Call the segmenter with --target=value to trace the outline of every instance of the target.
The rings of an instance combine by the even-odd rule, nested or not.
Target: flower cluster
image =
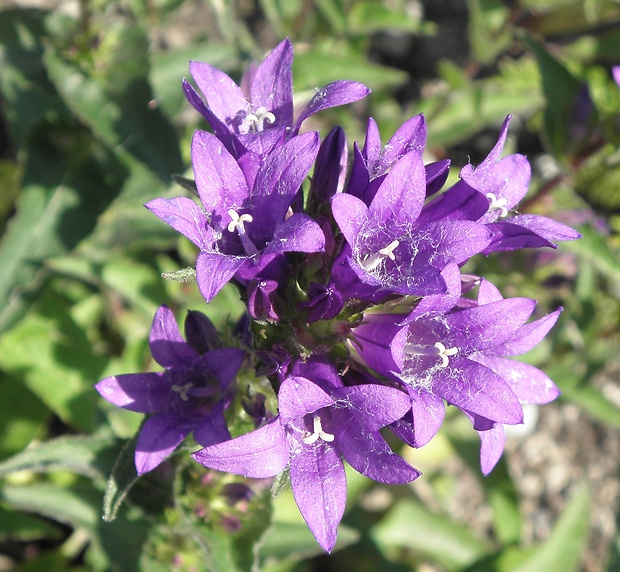
[[[520,154],[501,157],[511,117],[505,119],[496,145],[481,164],[464,166],[457,183],[440,193],[448,177],[449,160],[423,164],[427,125],[422,114],[408,120],[383,147],[376,123],[370,118],[363,147],[355,143],[351,160],[343,130],[337,127],[321,142],[317,132],[299,133],[303,121],[317,111],[362,99],[370,90],[355,81],[337,81],[319,90],[294,120],[290,41],[284,40],[260,65],[249,68],[238,87],[227,75],[203,62],[191,62],[190,73],[205,99],[185,80],[183,86],[188,100],[213,129],[195,133],[191,150],[197,198],[154,199],[147,208],[199,247],[195,270],[199,290],[208,303],[229,281],[237,286],[250,318],[237,347],[223,348],[211,323],[199,312],[190,312],[185,322],[185,342],[170,310],[164,306],[155,315],[150,338],[151,353],[164,372],[110,376],[96,386],[101,395],[117,406],[151,415],[140,429],[135,458],[139,474],[155,468],[191,433],[202,447],[191,456],[205,467],[256,478],[288,474],[297,506],[320,545],[330,552],[345,507],[346,483],[343,459],[363,475],[382,483],[401,484],[413,481],[421,474],[390,448],[381,432],[384,427],[411,447],[425,446],[441,427],[447,403],[463,411],[481,438],[481,471],[489,474],[504,449],[504,426],[522,423],[524,403],[546,404],[560,393],[552,381],[535,367],[510,358],[532,349],[555,323],[561,310],[529,322],[536,301],[525,298],[504,299],[496,287],[481,277],[462,274],[460,268],[474,255],[546,246],[580,237],[573,229],[541,216],[516,214],[515,207],[526,193],[530,177],[529,162]],[[265,400],[247,409],[256,422],[255,430],[232,439],[227,426],[238,390],[236,378],[267,376],[277,398],[277,411],[265,411]],[[313,167],[310,184],[304,183]]]

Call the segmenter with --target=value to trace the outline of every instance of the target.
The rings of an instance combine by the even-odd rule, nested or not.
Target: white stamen
[[[366,257],[362,263],[362,265],[366,271],[371,272],[377,268],[383,259],[388,258],[394,261],[395,259],[394,251],[399,245],[399,240],[393,240],[390,244],[373,254]]]
[[[508,215],[507,202],[507,198],[503,198],[497,199],[494,193],[487,193],[486,196],[490,202],[489,207],[489,211],[499,211],[499,217],[504,218]]]
[[[313,419],[313,433],[306,431],[302,437],[302,441],[306,444],[312,444],[316,442],[319,438],[326,442],[330,442],[334,441],[334,435],[323,431],[321,423],[321,420],[319,416],[315,416]]]
[[[236,229],[240,235],[245,233],[244,223],[248,222],[249,223],[253,221],[253,217],[249,214],[242,214],[241,216],[233,209],[228,209],[228,215],[232,218],[227,227],[229,232],[234,232]]]
[[[249,214],[244,214],[240,215],[233,209],[228,209],[228,215],[232,218],[227,227],[229,232],[237,232],[247,255],[250,256],[258,254],[258,250],[252,242],[250,238],[246,233],[244,224],[252,222],[254,218]]]
[[[182,386],[176,385],[172,385],[171,389],[180,395],[182,401],[188,401],[189,398],[187,394],[188,390],[192,388],[193,384],[189,382]]]
[[[253,133],[262,132],[264,129],[264,123],[266,122],[270,124],[274,123],[276,119],[274,114],[269,111],[264,107],[259,107],[256,111],[256,113],[250,113],[246,115],[240,127],[240,131],[245,134],[248,133]]]
[[[437,356],[441,358],[442,362],[439,367],[444,368],[449,365],[449,357],[457,354],[459,350],[458,347],[446,348],[444,344],[440,342],[436,342],[433,346],[418,345],[411,343],[406,343],[404,347],[404,353],[411,355],[416,355]]]
[[[442,363],[440,367],[444,368],[449,365],[449,356],[455,356],[459,351],[457,347],[447,348],[441,342],[437,342],[433,345],[439,350],[439,355],[442,359]]]

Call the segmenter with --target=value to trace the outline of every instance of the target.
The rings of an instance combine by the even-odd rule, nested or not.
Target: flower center
[[[190,381],[182,386],[178,385],[172,385],[171,389],[175,392],[179,394],[182,401],[186,402],[189,398],[187,394],[187,393],[193,386],[193,385]]]
[[[499,211],[499,217],[504,218],[508,215],[507,202],[507,198],[502,198],[498,199],[493,193],[487,193],[486,196],[489,201],[489,211]]]
[[[233,209],[228,209],[228,215],[232,218],[227,227],[228,231],[232,233],[236,231],[238,234],[245,251],[248,256],[258,254],[258,251],[247,234],[246,233],[244,224],[247,223],[253,222],[253,217],[249,214],[244,214],[240,215]]]
[[[314,416],[313,421],[313,433],[306,431],[302,436],[302,440],[304,443],[309,445],[314,443],[318,440],[321,439],[326,442],[330,442],[334,441],[334,435],[323,431],[321,423],[321,420],[319,416]]]
[[[446,368],[449,364],[449,357],[456,355],[459,350],[457,347],[446,348],[444,344],[440,342],[436,342],[433,346],[426,346],[410,343],[406,343],[404,347],[404,353],[411,355],[417,355],[436,356],[440,358],[442,362],[440,365],[441,368]]]
[[[367,272],[371,272],[376,269],[385,258],[388,258],[393,261],[395,260],[394,250],[399,246],[399,240],[393,240],[390,244],[373,254],[366,256],[362,263],[362,265]]]
[[[258,133],[264,131],[264,123],[273,124],[276,119],[274,114],[269,111],[264,107],[259,107],[255,113],[250,113],[246,115],[239,129],[242,134],[253,133]]]

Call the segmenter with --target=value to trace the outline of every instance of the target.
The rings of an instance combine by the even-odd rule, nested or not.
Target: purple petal
[[[315,383],[303,377],[288,377],[281,386],[278,394],[279,406],[279,413],[283,422],[285,422],[302,417],[319,409],[332,405],[334,401],[331,396]]]
[[[354,196],[364,201],[367,206],[372,202],[372,197],[366,198],[366,191],[370,180],[368,167],[366,161],[363,157],[356,141],[353,148],[353,160],[348,182],[346,188],[346,193]]]
[[[372,167],[372,178],[386,174],[398,160],[407,154],[414,151],[421,157],[423,153],[426,140],[426,123],[423,115],[420,114],[407,120],[396,132],[385,147],[379,160]]]
[[[191,199],[184,197],[176,197],[178,198],[167,199],[159,198],[146,203],[145,207],[162,220],[189,239],[201,249],[208,249],[212,247],[214,243],[213,233],[210,227],[204,213],[198,205]]]
[[[401,457],[393,452],[391,450],[378,431],[370,429],[353,420],[347,421],[345,414],[341,416],[346,424],[346,429],[338,432],[335,441],[339,444],[341,452],[346,461],[357,471],[367,477],[381,483],[390,484],[404,484],[414,480],[422,474],[414,468]]]
[[[228,213],[229,209],[239,210],[249,197],[249,190],[244,175],[237,162],[220,141],[213,135],[204,131],[196,131],[193,138],[191,152],[196,184],[201,201],[207,214],[214,213],[220,217],[220,226],[225,227],[231,219]]]
[[[484,195],[469,185],[465,181],[461,180],[458,182],[425,206],[420,214],[418,224],[440,221],[455,220],[466,220],[477,221],[488,211],[489,201]]]
[[[503,452],[505,443],[505,434],[503,425],[497,423],[492,429],[478,432],[481,440],[480,463],[482,473],[486,476],[491,472],[499,460]]]
[[[408,322],[423,316],[438,315],[444,314],[451,310],[456,304],[461,294],[461,278],[459,268],[456,263],[450,263],[442,270],[441,274],[446,284],[447,292],[438,294],[431,294],[423,297],[408,317],[403,322]]]
[[[498,375],[490,369],[474,361],[457,356],[450,358],[450,366],[434,373],[433,392],[442,397],[449,403],[462,409],[485,417],[493,421],[510,424],[518,424],[523,422],[523,414],[521,404],[506,382]]]
[[[142,427],[136,444],[135,463],[138,475],[151,471],[170,455],[193,429],[194,423],[180,421],[179,417],[171,414],[158,414],[146,420]]]
[[[359,232],[367,218],[368,207],[362,200],[352,195],[346,194],[338,194],[332,198],[332,210],[334,218],[348,243],[354,245]]]
[[[451,262],[462,264],[474,255],[482,251],[489,244],[490,234],[486,226],[472,221],[461,220],[430,223],[420,227],[415,231],[425,242],[420,241],[419,245],[420,251],[428,253],[432,260],[432,265],[441,271],[445,265]]]
[[[184,367],[189,368],[194,361],[199,357],[199,354],[184,341],[179,330],[176,320],[172,312],[167,306],[163,305],[157,311],[153,320],[149,338],[149,342],[151,353],[156,362],[166,368],[179,367]]]
[[[348,148],[344,128],[336,127],[326,136],[319,149],[310,186],[310,194],[316,198],[317,206],[330,200],[333,195],[342,192],[347,174]]]
[[[362,151],[362,155],[367,165],[369,170],[378,162],[382,149],[379,130],[376,122],[371,116],[368,120],[364,145]]]
[[[242,350],[234,348],[221,348],[212,350],[203,355],[201,359],[205,365],[207,370],[211,372],[217,379],[222,390],[225,390],[235,378],[242,364],[245,355]]]
[[[403,315],[370,315],[365,316],[361,324],[354,329],[352,341],[355,345],[358,353],[367,365],[384,375],[388,375],[390,371],[400,370],[402,366],[402,349],[406,343],[408,328],[402,325]]]
[[[232,136],[227,125],[220,120],[211,110],[187,80],[183,78],[182,83],[182,87],[187,100],[210,124],[215,134],[224,144],[228,150],[232,153],[234,148]]]
[[[293,495],[301,513],[308,526],[318,542],[325,551],[331,552],[336,540],[337,532],[337,527],[344,513],[346,502],[346,476],[343,464],[338,453],[330,445],[319,445],[311,447],[305,446],[291,458],[290,476]]]
[[[372,384],[349,387],[335,388],[331,395],[336,401],[334,408],[346,410],[347,415],[354,415],[363,424],[363,428],[372,431],[377,431],[381,428],[403,417],[410,408],[410,398],[406,393],[396,388]]]
[[[307,378],[329,393],[335,387],[342,387],[343,383],[341,376],[338,373],[336,366],[328,356],[314,355],[305,361],[297,360],[293,366],[291,374],[297,377]]]
[[[247,257],[241,257],[229,256],[214,252],[209,252],[201,251],[197,259],[196,273],[199,290],[207,302],[210,302],[221,289],[234,275],[248,259]]]
[[[224,401],[219,401],[214,408],[210,415],[206,416],[194,427],[193,436],[197,443],[204,447],[227,441],[231,439],[224,415]]]
[[[275,235],[267,248],[265,249],[264,254],[280,252],[322,252],[325,248],[325,236],[320,226],[312,219],[307,215],[300,213],[295,213],[276,228]]]
[[[524,214],[512,217],[509,222],[513,224],[518,225],[531,231],[551,242],[557,242],[575,240],[581,238],[581,234],[570,227],[547,217],[536,215]]]
[[[538,344],[547,334],[555,324],[562,310],[561,307],[554,312],[540,319],[524,325],[519,328],[512,337],[503,344],[493,349],[489,353],[499,356],[509,356],[522,354],[530,350]]]
[[[94,386],[104,399],[117,406],[132,411],[143,413],[156,413],[167,409],[170,401],[171,395],[170,385],[165,381],[163,373],[155,372],[148,373],[124,374],[105,378]]]
[[[449,174],[449,169],[451,161],[448,158],[425,165],[426,181],[426,191],[427,197],[431,196],[441,190],[447,179]]]
[[[323,88],[318,90],[302,111],[296,122],[293,132],[297,133],[303,121],[313,114],[325,109],[338,106],[343,105],[357,101],[365,97],[370,93],[370,89],[360,83],[347,80],[340,80],[329,84]]]
[[[198,87],[204,95],[210,108],[217,117],[223,122],[229,124],[241,112],[246,110],[248,103],[240,89],[237,85],[228,75],[204,62],[191,61],[189,66],[191,74]]]
[[[451,314],[446,317],[446,323],[449,329],[453,332],[450,336],[450,345],[455,345],[462,351],[466,353],[483,350],[497,346],[510,339],[518,329],[525,323],[532,313],[536,305],[536,301],[526,298],[510,298],[471,308]]]
[[[292,125],[293,115],[293,97],[292,74],[293,48],[288,37],[272,50],[261,64],[255,70],[251,84],[251,99],[254,109],[264,107],[275,116],[274,127]]]
[[[317,133],[311,132],[293,138],[286,143],[269,154],[257,175],[252,192],[253,212],[264,227],[274,229],[284,218],[290,205],[314,162],[319,149],[319,139]]]
[[[285,431],[277,416],[266,425],[252,432],[233,439],[206,447],[192,454],[193,458],[206,467],[247,477],[258,478],[266,478],[274,476],[282,471],[289,462],[289,447]]]
[[[218,348],[222,345],[216,328],[209,318],[201,312],[193,310],[189,310],[186,315],[184,325],[185,335],[188,343],[197,353],[201,355]]]
[[[421,447],[428,443],[431,439],[439,430],[443,421],[445,413],[445,405],[442,398],[428,391],[421,387],[410,387],[409,391],[411,398],[411,405],[413,418],[414,438],[413,446],[417,447]]]
[[[484,355],[476,355],[471,358],[491,369],[505,380],[518,398],[522,403],[543,404],[551,402],[560,395],[560,391],[547,375],[532,365],[514,360]]]
[[[499,290],[489,281],[485,279],[481,279],[479,287],[478,296],[478,304],[483,305],[498,301],[503,300],[503,298]]]
[[[423,205],[426,194],[426,188],[425,183],[426,179],[424,167],[421,156],[418,152],[414,151],[404,156],[396,162],[379,188],[369,208],[368,216],[376,221],[392,221],[401,225],[412,224],[417,220]]]

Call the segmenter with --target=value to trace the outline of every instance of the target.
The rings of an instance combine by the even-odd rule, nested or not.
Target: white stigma
[[[248,235],[246,233],[244,224],[253,222],[253,217],[249,214],[244,214],[240,215],[233,209],[228,209],[228,215],[232,218],[227,227],[229,232],[237,232],[247,256],[258,254],[258,251]]]
[[[330,442],[334,441],[334,435],[323,431],[321,423],[321,420],[319,416],[315,416],[313,419],[313,433],[306,431],[302,437],[302,441],[306,444],[312,444],[316,442],[319,438],[326,442]]]
[[[241,216],[233,209],[228,209],[228,215],[232,218],[227,227],[229,232],[234,232],[236,229],[240,235],[245,233],[244,223],[249,223],[253,221],[253,217],[249,214],[242,214]]]
[[[264,129],[264,123],[273,124],[276,119],[274,114],[269,111],[264,107],[259,107],[255,113],[251,113],[246,115],[240,127],[240,131],[243,133],[253,133],[262,132]]]
[[[449,356],[455,356],[459,351],[457,347],[447,348],[440,342],[436,342],[434,345],[437,349],[442,360],[442,363],[440,367],[444,368],[449,365]]]
[[[399,246],[399,241],[394,239],[391,243],[377,252],[369,256],[363,261],[362,265],[366,271],[371,272],[378,267],[382,260],[388,258],[393,261],[395,260],[394,250]]]
[[[171,389],[175,392],[179,394],[182,401],[188,401],[189,398],[187,394],[188,390],[192,388],[193,384],[189,382],[182,386],[176,385],[172,385]]]
[[[487,193],[486,196],[490,202],[489,207],[489,211],[499,211],[499,217],[504,218],[508,215],[507,202],[507,198],[502,198],[498,199],[493,193]]]

